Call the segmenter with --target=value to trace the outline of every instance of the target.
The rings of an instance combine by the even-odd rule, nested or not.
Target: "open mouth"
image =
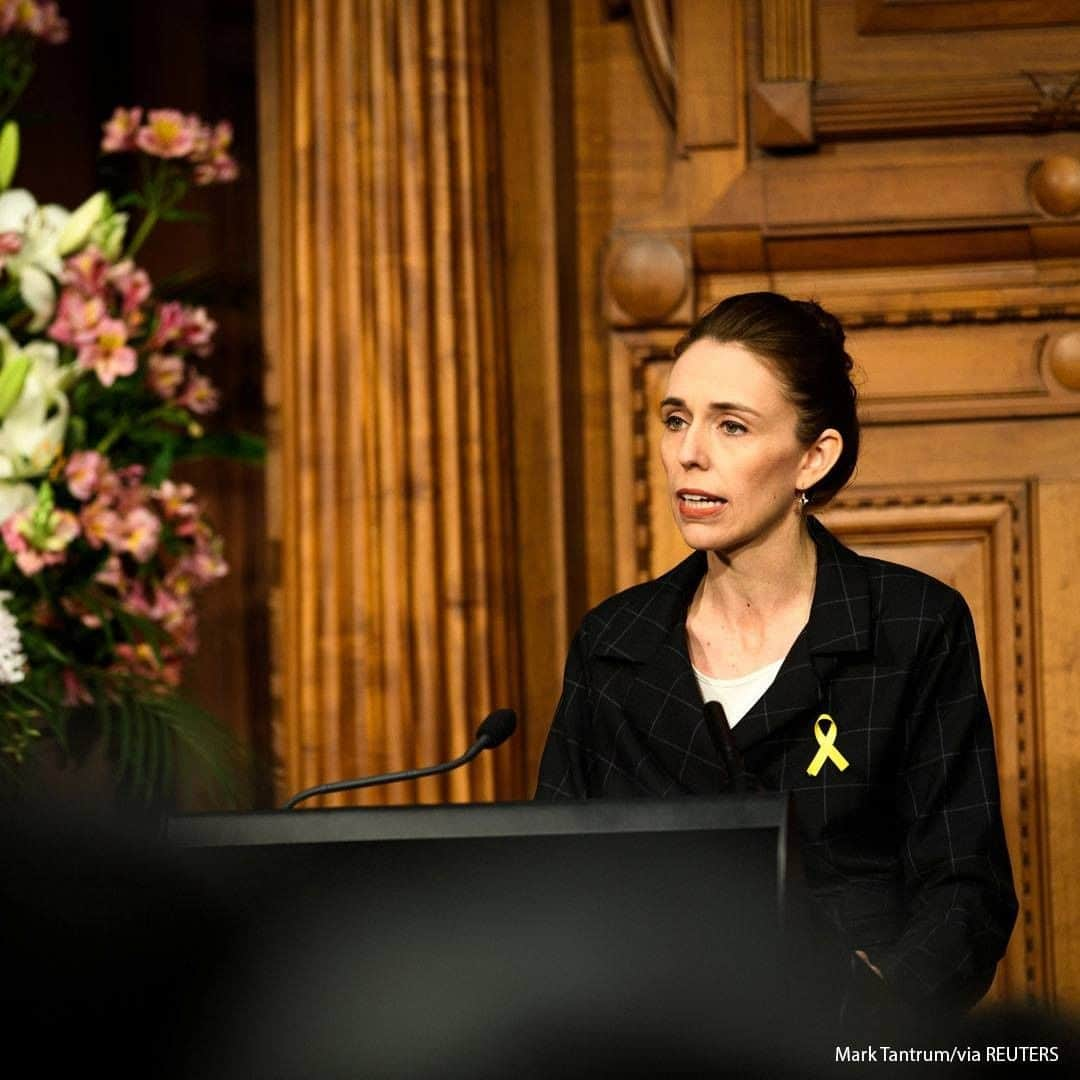
[[[676,493],[679,512],[684,518],[700,518],[707,517],[719,512],[727,503],[726,498],[706,492],[681,490]]]

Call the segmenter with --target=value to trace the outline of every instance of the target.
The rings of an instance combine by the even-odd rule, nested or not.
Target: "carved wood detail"
[[[813,93],[813,129],[817,142],[870,137],[883,138],[921,134],[983,132],[1033,132],[1080,127],[1080,72],[1048,74],[1028,73],[992,77],[917,82],[832,85],[816,84]]]
[[[760,0],[761,34],[761,77],[764,81],[801,80],[814,80],[813,0]]]
[[[651,83],[666,118],[673,128],[676,123],[676,113],[678,97],[678,73],[676,65],[674,41],[673,14],[670,0],[631,0],[630,9],[632,14],[637,41]]]
[[[516,701],[515,591],[510,568],[513,528],[505,487],[507,397],[491,144],[490,66],[483,35],[491,13],[482,1],[277,0],[262,7],[261,88],[264,120],[264,244],[269,401],[272,413],[272,527],[281,561],[275,593],[275,730],[280,796],[323,781],[435,763],[462,752],[487,710]],[[386,786],[330,800],[376,802],[476,800],[521,793],[520,752],[513,742],[469,768],[415,784]]]

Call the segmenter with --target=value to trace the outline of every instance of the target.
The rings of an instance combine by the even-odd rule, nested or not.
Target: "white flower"
[[[10,275],[18,280],[23,300],[35,315],[28,329],[35,331],[42,329],[53,315],[56,295],[53,279],[60,276],[62,269],[60,240],[71,216],[67,210],[56,204],[39,206],[31,193],[24,189],[11,189],[0,194],[0,233],[14,232],[23,240],[21,250],[7,258],[5,267]]]
[[[0,323],[0,350],[5,365],[20,357],[28,359],[29,364],[19,398],[6,413],[0,426],[0,481],[16,481],[45,473],[59,455],[63,447],[70,409],[65,390],[78,371],[71,365],[60,365],[58,346],[52,342],[34,341],[21,348]]]
[[[10,592],[0,591],[0,684],[10,684],[23,681],[26,671],[26,658],[22,649],[22,643],[16,620],[7,608],[5,603],[11,596]]]

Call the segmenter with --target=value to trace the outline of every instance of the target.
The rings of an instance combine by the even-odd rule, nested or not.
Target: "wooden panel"
[[[858,29],[860,33],[926,32],[948,30],[966,30],[1050,26],[1080,22],[1080,15],[1074,0],[857,0]]]
[[[908,81],[855,84],[819,84],[814,88],[812,108],[813,129],[818,140],[939,133],[1043,131],[1080,126],[1080,75],[1075,70],[1053,74],[1020,72],[958,80],[938,77],[915,83]]]
[[[1054,1000],[1075,1012],[1080,999],[1080,862],[1080,782],[1080,661],[1075,598],[1080,587],[1080,529],[1080,481],[1040,483],[1038,544],[1036,559],[1040,601],[1036,608],[1040,689],[1047,717],[1042,727],[1039,780],[1044,784],[1042,807],[1047,844],[1046,865],[1051,871],[1050,920],[1055,979]]]
[[[737,142],[739,128],[738,105],[738,49],[741,37],[738,27],[740,7],[736,0],[680,0],[675,25],[678,42],[679,86],[678,103],[678,132],[682,147],[728,146]]]
[[[1025,72],[1058,72],[1075,70],[1080,42],[1080,25],[1018,27],[970,33],[860,34],[857,24],[856,0],[815,0],[815,36],[818,44],[816,78],[827,84],[921,81],[943,78],[975,78]],[[971,0],[955,6],[965,8]]]
[[[547,0],[521,0],[513,4],[496,4],[500,126],[506,253],[507,339],[513,410],[513,489],[516,511],[516,550],[523,693],[518,709],[525,746],[525,772],[530,792],[559,690],[568,640],[565,489],[563,476],[564,418],[561,408],[563,387],[559,353],[566,322],[559,314],[559,230],[557,224],[555,125],[550,15]]]
[[[271,88],[276,123],[268,126],[264,164],[271,177],[264,209],[266,274],[274,303],[266,305],[269,397],[275,408],[273,460],[281,496],[273,505],[281,575],[276,598],[276,728],[281,796],[325,780],[433,763],[461,753],[485,712],[518,699],[515,594],[510,563],[513,529],[505,493],[508,401],[501,290],[495,257],[489,66],[482,30],[491,15],[484,3],[366,3],[280,0],[267,17],[261,84]],[[522,794],[524,777],[517,742],[446,778],[366,790],[360,801],[471,800]]]

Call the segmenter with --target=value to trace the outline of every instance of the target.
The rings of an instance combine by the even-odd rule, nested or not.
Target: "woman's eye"
[[[721,427],[725,434],[732,435],[740,435],[745,433],[748,429],[742,424],[733,420],[725,420],[721,422]]]
[[[672,431],[676,431],[680,430],[685,426],[686,422],[683,417],[673,414],[662,418],[662,422],[667,430]]]

